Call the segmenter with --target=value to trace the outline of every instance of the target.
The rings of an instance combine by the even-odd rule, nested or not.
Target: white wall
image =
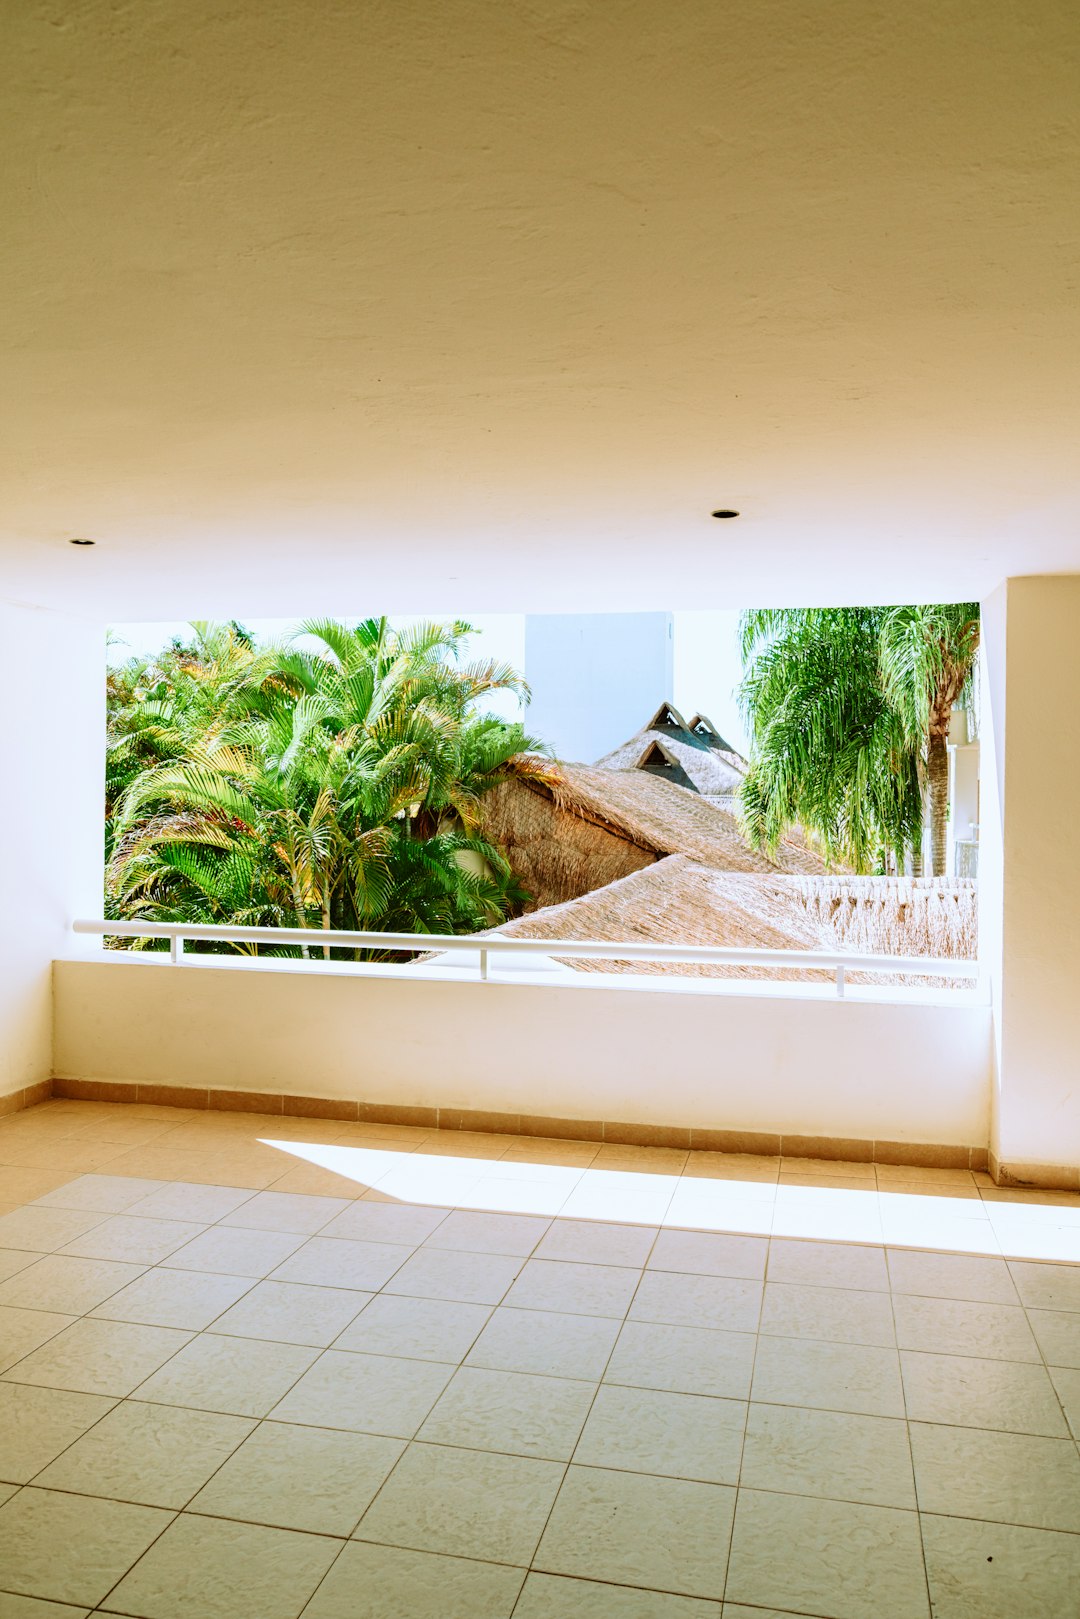
[[[1075,833],[1076,806],[1080,801],[1080,743],[1075,716],[1080,706],[1080,575],[1011,579],[987,601],[983,623],[986,675],[983,733],[984,751],[980,897],[985,961],[995,980],[995,1150],[1004,1166],[1022,1176],[1027,1168],[1080,1165],[1080,844]]]
[[[5,654],[5,780],[0,799],[0,842],[4,860],[3,926],[0,930],[0,1095],[10,1094],[49,1076],[52,1070],[51,964],[57,953],[71,950],[70,921],[74,915],[100,914],[103,858],[104,710],[104,632],[102,627],[47,612],[0,602],[0,642]]]
[[[662,702],[673,699],[674,646],[672,613],[622,613],[531,615],[526,618],[525,672],[534,694],[525,720],[529,731],[551,745],[557,757],[589,764],[628,740],[644,725]]]
[[[691,993],[643,993],[606,987],[450,982],[185,966],[119,958],[56,962],[56,1071],[65,1076],[363,1099],[372,1102],[467,1108],[573,1118],[896,1141],[985,1146],[988,1138],[990,1012],[987,1006]]]

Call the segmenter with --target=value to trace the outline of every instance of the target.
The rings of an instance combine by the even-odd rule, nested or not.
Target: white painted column
[[[57,956],[96,953],[101,944],[76,943],[68,930],[76,914],[99,915],[102,902],[105,702],[105,626],[27,607],[0,602],[0,637],[5,663],[4,717],[5,769],[0,801],[0,848],[3,852],[4,884],[0,931],[0,1099],[50,1077],[52,1070],[52,962]]]
[[[1080,575],[1009,579],[985,603],[983,617],[984,673],[982,744],[982,825],[980,855],[981,950],[994,991],[996,1066],[991,1145],[1004,1177],[1080,1185],[1080,844],[1075,827],[1080,788]]]

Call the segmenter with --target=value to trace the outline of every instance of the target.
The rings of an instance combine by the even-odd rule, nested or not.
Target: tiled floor
[[[154,1619],[673,1619],[1077,1619],[1080,1596],[1080,1196],[1000,1191],[973,1173],[744,1158],[59,1100],[0,1121],[0,1619],[83,1619],[90,1612]]]

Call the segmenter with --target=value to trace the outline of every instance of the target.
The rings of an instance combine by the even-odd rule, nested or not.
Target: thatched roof
[[[736,815],[696,793],[645,771],[619,770],[543,759],[537,755],[521,756],[517,780],[531,792],[548,797],[560,811],[585,821],[637,847],[652,860],[671,854],[685,854],[717,869],[738,872],[824,874],[824,862],[795,836],[782,839],[774,861],[750,848]],[[498,794],[506,792],[506,783],[484,801],[493,809],[495,823],[507,821],[507,806],[500,804]],[[493,841],[507,843],[496,823],[488,829]],[[589,889],[602,886],[601,881],[588,884]]]
[[[493,930],[502,936],[542,940],[581,939],[813,951],[845,949],[866,953],[970,959],[975,953],[976,897],[972,882],[876,878],[802,878],[721,871],[675,854],[601,889],[562,904],[537,911]],[[684,964],[566,959],[576,971],[657,974],[700,977],[798,979],[831,978],[831,973]]]
[[[673,705],[664,703],[641,730],[621,746],[597,761],[598,766],[614,770],[637,770],[650,773],[696,792],[710,796],[729,796],[737,792],[746,770],[746,761],[721,736],[706,716],[696,713],[688,723]]]

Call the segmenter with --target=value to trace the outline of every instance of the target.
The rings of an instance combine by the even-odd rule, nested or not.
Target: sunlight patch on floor
[[[405,1203],[617,1223],[891,1246],[1080,1263],[1080,1202],[1033,1191],[1015,1199],[992,1187],[984,1197],[978,1187],[965,1194],[929,1184],[926,1192],[888,1190],[868,1181],[865,1186],[835,1185],[809,1177],[801,1183],[791,1169],[778,1181],[658,1174],[592,1167],[576,1168],[541,1161],[410,1152],[261,1138],[265,1144],[353,1182],[369,1198]]]

